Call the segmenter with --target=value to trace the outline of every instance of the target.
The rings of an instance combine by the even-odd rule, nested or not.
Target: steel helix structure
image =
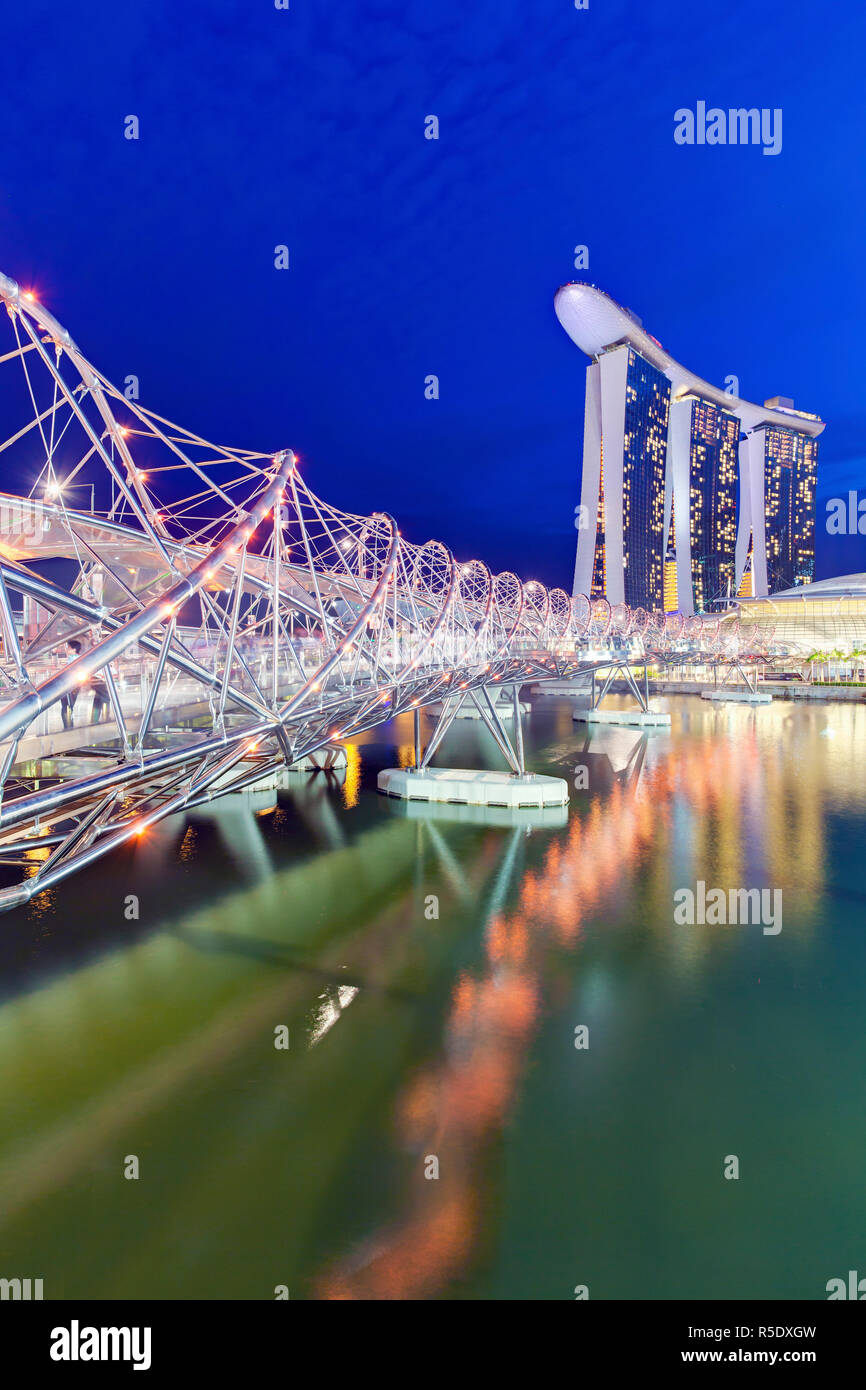
[[[113,386],[38,299],[0,275],[9,340],[0,345],[0,523],[0,909],[16,906],[179,810],[247,785],[408,710],[445,700],[452,711],[468,696],[530,681],[564,679],[615,658],[668,660],[677,652],[736,653],[744,646],[737,622],[681,618],[617,605],[490,570],[480,559],[460,563],[441,541],[411,544],[388,513],[358,516],[328,505],[308,487],[291,448],[263,453],[216,445],[141,406],[133,389]]]

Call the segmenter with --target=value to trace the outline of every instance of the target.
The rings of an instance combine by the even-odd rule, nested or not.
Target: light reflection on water
[[[344,785],[295,792],[267,815],[215,814],[211,822],[165,827],[126,870],[136,884],[101,880],[106,904],[115,888],[138,892],[154,923],[131,943],[76,962],[0,1007],[0,1096],[8,1128],[0,1150],[3,1249],[16,1266],[38,1268],[61,1296],[269,1297],[278,1282],[298,1296],[335,1298],[570,1297],[574,1283],[589,1282],[592,1296],[821,1297],[825,1281],[856,1258],[841,1232],[862,1227],[866,1210],[844,1156],[863,1150],[863,1055],[849,1029],[864,981],[862,855],[866,710],[861,705],[716,707],[679,699],[670,736],[610,728],[587,737],[562,703],[535,706],[528,743],[536,770],[571,775],[576,764],[589,768],[589,791],[574,794],[568,827],[533,831],[450,824],[445,813],[417,822],[374,795],[377,767],[412,760],[411,720],[396,721],[390,751],[370,738],[351,749]],[[782,887],[785,928],[675,926],[672,893],[699,880],[723,887]],[[445,744],[451,764],[476,763],[487,733],[462,725]],[[58,930],[73,931],[88,902],[72,881],[54,903]],[[146,1189],[118,1181],[123,1154],[149,1154]],[[744,1177],[735,1194],[719,1177],[723,1154],[743,1151]],[[208,892],[207,873],[233,856],[236,880]],[[269,1042],[277,1024],[290,1026],[293,1048],[282,1057]],[[574,1027],[590,1027],[589,1051],[574,1050]],[[170,900],[182,882],[189,899],[179,911]],[[164,895],[148,907],[158,877]],[[815,1175],[804,1194],[802,1165]]]

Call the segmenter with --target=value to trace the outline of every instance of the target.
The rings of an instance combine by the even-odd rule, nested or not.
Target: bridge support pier
[[[714,664],[714,689],[701,691],[701,698],[714,701],[754,704],[768,704],[772,702],[772,694],[768,691],[759,689],[757,667],[750,672],[740,661],[735,659],[728,663],[728,668],[721,683],[718,682],[718,664]],[[741,676],[745,686],[734,685],[730,682],[734,676]]]
[[[591,697],[589,706],[576,706],[571,717],[576,722],[591,724],[607,724],[634,727],[649,727],[666,728],[671,726],[671,716],[667,711],[650,709],[647,665],[643,664],[643,678],[640,686],[628,664],[618,663],[610,666],[600,687],[596,679],[596,671],[592,671]],[[612,683],[617,676],[621,677],[626,683],[637,704],[637,709],[602,709],[601,705]]]
[[[605,710],[578,708],[573,711],[573,722],[591,725],[610,725],[647,728],[671,728],[671,716],[667,711],[630,709]]]
[[[522,717],[517,683],[515,684],[512,691],[513,702],[515,735],[517,759],[517,771],[521,777],[525,777],[525,764]]]
[[[399,800],[494,808],[515,811],[567,806],[569,799],[568,785],[565,779],[526,773],[519,684],[512,688],[511,704],[514,722],[514,743],[501,721],[499,702],[491,699],[486,686],[466,690],[447,701],[427,749],[421,756],[420,709],[414,710],[415,766],[409,769],[386,769],[378,774],[378,791]],[[478,716],[485,724],[510,768],[510,772],[461,769],[431,768],[429,763],[468,696],[473,703]]]
[[[501,808],[512,810],[567,805],[569,798],[568,785],[564,779],[534,774],[519,776],[510,773],[461,769],[427,768],[417,771],[406,769],[386,769],[378,774],[378,792],[401,800]]]

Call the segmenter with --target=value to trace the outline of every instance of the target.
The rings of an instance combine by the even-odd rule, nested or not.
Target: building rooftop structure
[[[789,644],[803,651],[835,649],[845,651],[866,650],[866,572],[825,579],[758,598],[742,598],[737,600],[741,620],[747,624],[757,624],[760,630],[773,630],[775,641]]]
[[[760,601],[771,603],[783,603],[791,600],[804,601],[826,601],[852,599],[866,600],[866,573],[856,573],[843,576],[838,576],[814,582],[805,586],[798,586],[775,593]]]
[[[773,425],[815,437],[824,430],[824,423],[818,416],[795,410],[786,397],[775,397],[761,405],[733,395],[699,377],[672,358],[659,342],[641,326],[636,316],[594,285],[582,282],[571,282],[561,287],[555,295],[554,306],[558,319],[573,341],[592,359],[607,349],[628,342],[643,358],[665,374],[672,384],[671,398],[675,400],[693,394],[737,415],[747,431],[763,425]]]

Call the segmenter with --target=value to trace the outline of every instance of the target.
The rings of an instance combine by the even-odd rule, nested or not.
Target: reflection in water
[[[358,995],[358,988],[350,985],[330,986],[321,997],[321,1005],[315,1025],[309,1037],[308,1044],[310,1048],[318,1044],[322,1039],[340,1019],[344,1012]]]
[[[345,779],[343,787],[343,802],[346,809],[351,809],[357,806],[360,797],[361,781],[361,757],[359,747],[355,744],[346,744],[347,763],[345,771]]]
[[[763,770],[759,756],[756,716],[737,721],[735,757],[725,739],[664,750],[641,778],[648,738],[631,737],[624,757],[622,731],[601,731],[586,740],[581,761],[607,764],[614,776],[608,798],[593,800],[585,819],[572,818],[566,837],[551,840],[540,871],[524,871],[511,910],[499,910],[509,880],[515,878],[515,837],[509,846],[484,921],[485,964],[478,972],[462,971],[454,985],[440,1059],[414,1077],[396,1104],[398,1139],[408,1153],[437,1157],[440,1174],[432,1182],[417,1163],[403,1216],[333,1265],[320,1280],[318,1293],[325,1298],[418,1299],[436,1295],[468,1265],[479,1232],[487,1150],[514,1103],[555,957],[551,945],[574,947],[585,920],[596,915],[604,902],[623,896],[628,882],[645,867],[648,848],[655,847],[656,881],[648,887],[654,900],[671,899],[675,885],[694,881],[696,866],[725,888],[758,882],[783,883],[795,889],[799,921],[822,889],[822,778],[807,746],[793,762],[789,746]],[[662,913],[653,924],[667,939],[679,967],[690,969],[726,939],[677,927]]]
[[[113,926],[94,954],[63,958],[0,1006],[0,1238],[6,1259],[52,1278],[51,1296],[267,1297],[276,1283],[289,1283],[294,1297],[419,1299],[454,1294],[491,1261],[516,1203],[532,1207],[526,1185],[509,1188],[507,1212],[499,1208],[502,1152],[543,1116],[546,1130],[532,1161],[530,1186],[563,1193],[555,1143],[569,1123],[594,1135],[580,1174],[594,1195],[608,1169],[617,1175],[600,1230],[580,1229],[598,1267],[620,1204],[633,1203],[624,1220],[665,1232],[677,1229],[669,1210],[657,1218],[652,1185],[626,1190],[622,1152],[640,1140],[681,1201],[684,1162],[659,1146],[675,1078],[697,1142],[745,1096],[760,1051],[785,1048],[785,1062],[755,1103],[795,1149],[817,1128],[802,1096],[832,1090],[832,1117],[843,1155],[862,1151],[862,1068],[835,1031],[865,973],[853,938],[842,938],[839,969],[830,968],[827,904],[843,903],[842,922],[864,913],[860,883],[866,707],[713,708],[679,699],[669,736],[574,729],[567,704],[532,715],[529,746],[533,767],[564,776],[586,766],[589,790],[575,793],[566,826],[531,829],[449,821],[447,808],[415,820],[375,794],[376,773],[396,752],[371,740],[350,746],[343,788],[317,777],[280,793],[276,807],[237,824],[240,806],[156,827],[130,858],[102,862],[97,875],[60,886],[51,900],[8,917],[9,941],[29,923],[32,954],[87,931],[97,884],[102,917]],[[673,892],[700,879],[722,887],[783,887],[784,932],[769,940],[755,928],[695,928],[673,924]],[[593,1058],[618,1056],[618,1070],[598,1072],[592,1099],[606,1111],[601,1130],[574,1097],[573,1071],[552,1072],[545,1039],[556,1028],[570,1052],[574,993],[607,1031]],[[116,1176],[120,1154],[147,1151],[148,1183],[143,1209]],[[487,756],[486,732],[468,723],[455,730],[451,761],[470,766]],[[707,1297],[703,1255],[680,1251],[669,1283]],[[751,1212],[753,1262],[778,1246],[778,1217]],[[565,1237],[558,1226],[539,1241],[539,1262],[555,1266]],[[669,1064],[641,1070],[641,1048],[647,1031]],[[141,929],[123,922],[122,903],[130,890],[141,894]],[[410,720],[393,731],[400,756],[411,761]],[[291,1051],[274,1051],[273,1028],[290,1027]],[[702,1232],[712,1204],[701,1190],[693,1206]],[[516,1276],[499,1268],[497,1294],[512,1295]],[[821,1236],[799,1224],[796,1239],[817,1251]],[[746,1022],[739,1053],[728,1042],[741,1016]],[[439,920],[424,913],[429,893],[442,901]],[[848,1197],[836,1197],[847,1224],[857,1222]],[[786,1091],[788,1053],[804,1043]],[[740,1118],[753,1138],[759,1122],[747,1109]],[[424,1177],[428,1157],[439,1159],[438,1180]]]

